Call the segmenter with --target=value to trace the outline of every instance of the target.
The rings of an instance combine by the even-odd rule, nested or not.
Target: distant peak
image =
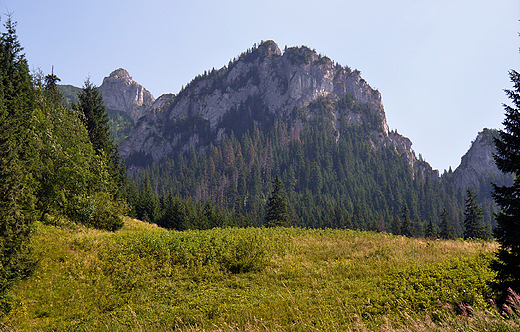
[[[128,71],[122,68],[121,68],[114,70],[109,76],[110,78],[124,80],[128,79],[132,80],[132,78],[128,72]]]
[[[283,54],[282,53],[278,46],[275,42],[271,40],[266,40],[268,41],[262,41],[258,47],[258,49],[264,53],[268,56],[273,54],[281,56]]]

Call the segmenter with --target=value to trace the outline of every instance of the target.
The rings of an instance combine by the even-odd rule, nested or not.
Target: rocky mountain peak
[[[134,123],[146,113],[154,102],[155,100],[152,94],[141,85],[134,81],[126,69],[120,68],[113,71],[109,76],[104,78],[103,82],[99,88],[99,90],[103,96],[104,103],[108,110],[111,111],[122,112],[128,115]]]
[[[477,187],[479,182],[479,178],[491,175],[490,173],[501,174],[496,165],[492,154],[496,151],[493,139],[498,134],[497,130],[484,128],[483,131],[479,132],[476,138],[472,143],[469,149],[461,159],[461,163],[453,173],[453,181],[456,186],[460,188]]]
[[[361,77],[360,72],[333,62],[330,58],[320,55],[306,46],[285,48],[283,53],[274,41],[265,41],[238,56],[226,66],[210,71],[196,77],[179,93],[164,98],[160,108],[152,108],[140,121],[120,147],[120,152],[123,158],[127,158],[133,154],[145,153],[156,162],[177,151],[185,151],[191,147],[200,148],[201,137],[213,137],[218,142],[223,133],[233,131],[235,135],[249,125],[260,126],[268,119],[276,117],[288,121],[297,121],[299,116],[304,121],[314,118],[317,105],[329,104],[326,108],[327,116],[336,129],[342,124],[353,125],[360,125],[368,122],[379,123],[374,145],[392,145],[401,153],[405,152],[405,157],[413,167],[416,158],[411,149],[411,143],[397,133],[390,136],[380,92],[374,89]],[[189,133],[181,132],[180,127],[193,123]],[[205,133],[193,131],[198,126],[204,129]],[[290,127],[297,131],[298,124]]]
[[[271,55],[281,56],[283,55],[277,44],[273,41],[271,40],[267,40],[269,41],[262,41],[258,47],[258,51],[266,56],[273,56]]]
[[[111,81],[113,82],[118,81],[127,82],[130,84],[134,81],[126,69],[120,68],[115,70],[114,70],[109,76],[104,79],[104,83],[106,81]]]

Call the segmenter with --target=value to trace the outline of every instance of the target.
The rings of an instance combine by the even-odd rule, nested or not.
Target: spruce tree
[[[287,210],[287,203],[282,182],[277,175],[272,182],[273,190],[266,207],[265,224],[266,227],[278,227],[276,226],[289,227],[290,225],[290,219]]]
[[[0,311],[9,311],[9,302],[5,302],[5,296],[15,281],[28,275],[33,264],[29,254],[29,240],[36,214],[34,206],[36,184],[32,176],[37,152],[33,144],[32,138],[33,134],[34,94],[29,68],[16,34],[16,24],[9,15],[4,26],[7,30],[0,35]]]
[[[78,101],[75,107],[89,134],[90,140],[97,155],[109,165],[109,169],[113,182],[113,187],[111,191],[118,198],[121,194],[121,189],[126,181],[126,176],[125,167],[120,157],[118,150],[111,137],[110,133],[109,118],[106,109],[104,105],[102,96],[97,87],[87,78],[81,91],[78,96]]]
[[[81,91],[78,96],[79,101],[76,105],[76,109],[79,111],[83,121],[88,131],[90,139],[97,154],[101,154],[102,150],[108,155],[114,153],[115,148],[110,136],[109,118],[106,109],[104,105],[102,96],[97,87],[91,83],[89,78],[87,78]]]
[[[54,67],[51,74],[45,76],[44,81],[44,86],[46,97],[51,101],[56,104],[61,103],[61,102],[63,98],[61,94],[58,89],[57,82],[61,81],[54,73]]]
[[[482,224],[483,214],[483,210],[475,199],[477,195],[472,192],[470,188],[467,188],[465,201],[464,222],[465,227],[464,236],[465,239],[472,238],[479,239],[483,239],[487,240],[490,236],[486,226]]]
[[[495,218],[497,225],[494,234],[499,244],[499,248],[496,257],[491,266],[498,273],[492,286],[499,295],[504,296],[508,287],[520,292],[520,74],[512,69],[509,74],[514,87],[512,90],[505,90],[506,94],[511,100],[513,105],[504,105],[505,112],[504,129],[499,131],[498,137],[494,139],[496,150],[494,157],[496,165],[501,172],[514,174],[513,184],[509,186],[501,186],[493,185],[493,198],[501,209]]]
[[[445,208],[444,207],[441,213],[440,231],[439,236],[443,239],[454,239],[455,237],[455,231],[449,218],[449,213],[447,209]]]
[[[426,228],[425,237],[428,238],[437,238],[437,232],[435,228],[435,226],[433,222],[433,218],[430,217]]]
[[[412,237],[413,235],[413,227],[412,222],[409,215],[409,210],[407,204],[404,204],[404,205],[401,211],[401,226],[402,224],[401,234],[408,237]]]

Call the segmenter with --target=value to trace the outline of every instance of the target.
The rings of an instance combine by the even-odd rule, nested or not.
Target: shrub
[[[121,228],[124,224],[121,215],[125,214],[127,210],[127,207],[125,203],[121,201],[116,201],[111,194],[104,192],[97,192],[90,196],[81,196],[76,198],[76,201],[68,215],[72,217],[76,221],[88,227],[91,227],[103,230],[115,231]]]
[[[229,250],[223,252],[221,259],[221,266],[226,270],[234,274],[255,271],[262,269],[267,265],[268,261],[265,239],[255,234],[244,234],[242,233],[233,238],[230,246],[228,246]]]

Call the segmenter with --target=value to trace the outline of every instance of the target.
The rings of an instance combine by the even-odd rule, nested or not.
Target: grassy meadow
[[[315,230],[292,228],[231,228],[202,231],[170,232],[149,224],[126,218],[124,228],[114,233],[85,228],[63,222],[56,226],[39,224],[33,238],[34,253],[40,261],[33,275],[17,284],[11,298],[12,311],[0,319],[0,330],[11,331],[305,331],[515,331],[519,329],[518,317],[512,310],[508,314],[495,310],[486,300],[491,295],[487,283],[495,275],[487,267],[496,247],[495,243],[457,240],[447,241],[415,239],[381,233],[346,230]]]

